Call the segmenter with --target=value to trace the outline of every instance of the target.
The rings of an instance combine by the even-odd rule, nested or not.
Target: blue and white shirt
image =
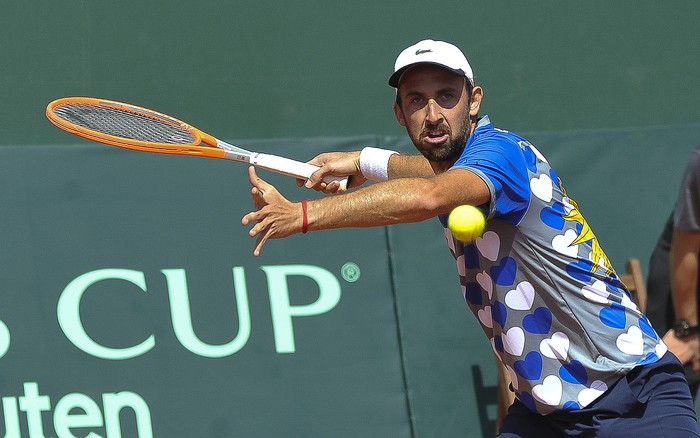
[[[559,179],[542,154],[524,138],[510,132],[494,128],[487,117],[482,117],[453,168],[468,169],[483,179],[491,191],[491,201],[480,207],[487,217],[487,226],[483,235],[470,244],[461,243],[445,228],[448,245],[456,259],[464,296],[469,307],[480,322],[496,353],[502,360],[511,376],[516,396],[533,411],[546,414],[559,410],[575,410],[587,406],[636,365],[656,362],[667,350],[648,320],[631,300],[629,293],[617,275],[575,202],[568,197]],[[446,217],[441,215],[440,219],[445,227]]]

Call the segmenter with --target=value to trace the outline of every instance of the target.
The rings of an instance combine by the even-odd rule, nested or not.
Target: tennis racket
[[[53,124],[65,131],[90,140],[124,148],[148,152],[206,157],[232,160],[251,164],[260,168],[300,179],[308,179],[319,167],[310,164],[274,155],[249,151],[222,141],[176,118],[148,109],[126,103],[102,99],[85,97],[67,97],[52,101],[47,107],[46,115]],[[326,176],[324,182],[338,181],[346,188],[348,177]]]

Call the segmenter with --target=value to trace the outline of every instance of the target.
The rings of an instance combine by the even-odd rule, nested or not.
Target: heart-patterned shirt
[[[583,408],[599,397],[622,376],[636,366],[657,361],[668,350],[648,321],[632,301],[626,287],[619,279],[588,224],[543,155],[523,137],[492,127],[488,117],[482,117],[453,168],[468,169],[483,179],[491,191],[491,201],[480,207],[488,218],[485,232],[471,244],[464,244],[455,238],[446,226],[446,216],[440,216],[450,249],[456,259],[465,300],[480,322],[494,349],[509,371],[516,396],[533,411],[546,414],[559,410],[574,410]]]

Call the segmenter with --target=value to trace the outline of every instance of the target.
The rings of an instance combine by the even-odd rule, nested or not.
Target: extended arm
[[[457,169],[427,178],[399,178],[375,184],[337,196],[323,198],[308,202],[307,214],[310,231],[340,228],[369,227],[421,221],[441,214],[448,213],[455,207],[462,204],[482,205],[490,200],[489,188],[480,177],[465,169]],[[258,177],[252,167],[249,174],[256,210],[245,215],[242,220],[242,225],[255,224],[249,231],[250,236],[259,238],[253,254],[259,255],[261,248],[268,239],[286,237],[302,231],[303,214],[301,204],[288,201],[271,185]]]
[[[674,210],[674,227],[670,251],[670,266],[671,286],[675,316],[677,320],[684,319],[692,326],[698,324],[697,304],[698,268],[699,264],[698,257],[700,250],[700,149],[696,149],[691,155],[685,170]],[[678,339],[672,332],[663,337],[669,348],[680,360],[684,364],[691,363],[695,372],[700,372],[700,335],[696,333]]]
[[[674,308],[676,319],[686,319],[692,327],[698,324],[697,305],[697,290],[700,244],[700,233],[694,232],[684,232],[676,229],[674,232],[670,251],[671,281]],[[692,363],[693,367],[696,372],[700,371],[700,337],[697,333],[690,336],[680,339],[672,335],[666,336],[665,339],[671,351],[684,363]]]
[[[321,168],[313,174],[306,183],[306,187],[327,193],[343,193],[344,191],[338,183],[325,184],[322,180],[326,175],[345,176],[350,176],[348,188],[359,187],[367,181],[360,169],[360,151],[352,152],[334,152],[321,154],[308,162]],[[389,158],[388,167],[388,179],[414,177],[428,178],[436,175],[427,159],[420,155],[404,155],[394,154]],[[303,181],[299,181],[299,185],[303,184]]]
[[[697,306],[698,255],[700,251],[700,233],[675,230],[674,231],[670,255],[672,286],[673,299],[675,314],[678,319],[687,319],[691,325],[697,325],[698,321]]]

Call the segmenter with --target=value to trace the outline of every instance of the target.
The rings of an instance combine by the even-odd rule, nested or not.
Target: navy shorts
[[[668,351],[657,363],[640,366],[631,371],[617,382],[602,396],[586,408],[577,411],[559,412],[544,416],[533,412],[516,399],[503,422],[498,437],[504,438],[584,437],[613,438],[629,437],[638,438],[673,438],[700,437],[694,406],[682,366],[675,356]]]

